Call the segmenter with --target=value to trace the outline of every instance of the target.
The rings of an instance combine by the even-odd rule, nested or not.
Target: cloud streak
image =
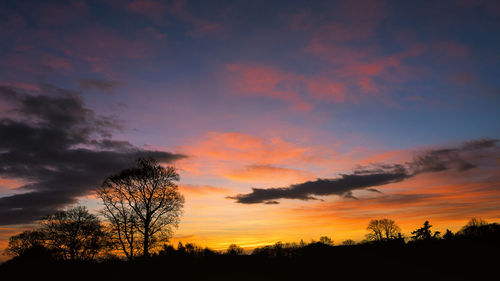
[[[138,148],[126,141],[115,140],[111,137],[115,131],[121,129],[120,122],[110,117],[98,116],[90,109],[86,108],[82,100],[76,92],[48,85],[41,85],[41,92],[36,95],[27,94],[8,87],[0,87],[0,99],[9,104],[10,111],[0,121],[0,177],[19,180],[26,183],[17,189],[20,193],[0,198],[0,225],[7,225],[33,222],[43,216],[76,202],[78,197],[88,195],[95,187],[100,185],[105,177],[127,167],[136,157],[153,157],[162,162],[171,162],[185,156],[161,151],[149,151]]]
[[[234,200],[238,203],[247,204],[254,204],[258,203],[271,204],[278,204],[280,199],[318,200],[315,196],[337,195],[342,197],[357,199],[353,194],[353,190],[365,190],[375,192],[380,192],[373,187],[400,182],[424,173],[439,172],[453,169],[459,173],[468,170],[478,167],[472,161],[482,161],[490,159],[499,153],[497,145],[498,140],[494,139],[482,139],[466,142],[458,147],[451,148],[430,150],[417,154],[412,161],[401,164],[376,164],[366,167],[358,167],[350,174],[341,174],[338,178],[328,179],[319,179],[291,185],[288,187],[281,187],[264,189],[260,188],[252,188],[252,192],[227,197]]]
[[[94,89],[105,92],[110,93],[120,84],[114,81],[110,81],[99,79],[80,79],[76,81],[79,83],[79,87],[85,90],[90,90]]]

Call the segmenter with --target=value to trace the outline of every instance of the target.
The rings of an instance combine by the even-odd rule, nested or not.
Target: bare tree
[[[356,242],[355,241],[351,239],[346,239],[348,240],[344,240],[342,243],[343,246],[351,246],[356,244]]]
[[[244,254],[244,250],[239,245],[235,244],[230,244],[226,252],[229,255],[237,256],[238,255],[242,255]]]
[[[131,240],[137,239],[133,230],[140,234],[144,256],[149,256],[150,249],[158,242],[166,239],[171,235],[173,226],[177,228],[185,198],[178,192],[178,187],[174,182],[179,180],[179,176],[174,167],[163,167],[155,160],[151,158],[141,158],[136,161],[136,166],[122,171],[118,174],[108,177],[104,182],[98,193],[104,203],[107,216],[116,231],[120,230],[122,235],[122,241],[127,241],[129,254],[131,243],[124,234],[127,234]]]
[[[319,240],[320,243],[327,245],[333,245],[334,243],[332,239],[330,237],[326,236],[321,236]]]
[[[392,220],[384,218],[379,220],[371,220],[368,225],[366,229],[370,231],[370,233],[366,235],[369,240],[378,241],[388,240],[397,238],[401,231],[398,225]]]
[[[137,228],[138,224],[138,218],[134,211],[130,207],[125,197],[119,192],[116,189],[103,187],[96,190],[98,195],[102,200],[104,205],[102,213],[106,219],[110,222],[110,235],[115,245],[119,247],[124,253],[128,260],[133,260],[140,251],[141,250],[140,239],[140,234]]]
[[[463,229],[471,227],[479,227],[483,226],[488,225],[488,222],[480,218],[471,218],[467,224],[461,229]]]
[[[84,259],[93,259],[99,251],[105,247],[106,237],[101,224],[97,216],[90,214],[86,208],[82,206],[77,207],[55,213],[46,217],[42,221],[42,231],[45,233],[47,244],[50,248],[56,251],[62,258],[71,260]]]
[[[482,219],[478,218],[471,218],[469,222],[460,229],[457,233],[460,236],[477,236],[481,235],[481,233],[485,231],[487,226],[489,225],[488,222]]]

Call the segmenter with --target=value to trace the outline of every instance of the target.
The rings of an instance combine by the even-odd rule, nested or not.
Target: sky
[[[327,235],[337,244],[346,239],[363,240],[370,219],[393,218],[407,235],[428,219],[436,230],[457,230],[474,216],[491,222],[500,221],[500,24],[500,2],[492,0],[426,1],[166,1],[143,0],[9,1],[0,2],[0,207],[0,250],[5,247],[10,236],[33,226],[41,216],[81,203],[96,213],[102,206],[92,191],[104,178],[132,165],[136,157],[154,157],[166,165],[174,165],[180,173],[179,187],[186,199],[183,218],[171,241],[191,242],[221,250],[234,242],[248,249],[277,242],[309,241]]]

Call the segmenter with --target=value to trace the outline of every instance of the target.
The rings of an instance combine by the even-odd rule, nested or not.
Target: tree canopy
[[[383,219],[379,219],[371,220],[366,228],[371,232],[367,236],[368,239],[374,241],[381,241],[393,239],[398,238],[400,235],[401,230],[399,226],[394,222],[396,221],[389,219],[385,218]]]
[[[179,175],[173,166],[163,167],[155,160],[151,158],[139,158],[134,167],[126,169],[115,175],[108,177],[97,191],[98,195],[102,200],[105,207],[103,212],[111,224],[116,238],[125,254],[130,258],[136,254],[137,246],[137,239],[141,240],[142,253],[149,257],[149,251],[160,241],[165,241],[172,234],[172,229],[178,225],[184,202],[184,198],[179,192],[175,182],[179,180]]]

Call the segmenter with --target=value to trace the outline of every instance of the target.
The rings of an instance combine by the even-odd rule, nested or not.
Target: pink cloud
[[[397,54],[368,61],[353,61],[349,64],[335,68],[327,72],[322,72],[309,76],[291,72],[286,72],[276,67],[258,64],[232,64],[226,65],[226,70],[230,73],[225,77],[233,88],[234,94],[257,95],[281,100],[291,105],[294,110],[301,111],[309,111],[315,103],[325,102],[336,103],[342,103],[347,101],[359,102],[365,98],[365,94],[371,94],[384,95],[385,86],[378,84],[375,79],[389,80],[395,84],[399,82],[394,77],[405,75],[407,68],[401,68],[402,60],[408,57],[420,54],[419,48],[415,48]],[[395,104],[388,95],[381,98],[390,104]],[[354,91],[352,87],[356,87],[362,91]]]
[[[364,76],[359,78],[357,83],[360,87],[362,89],[366,92],[370,92],[375,93],[379,92],[379,88],[377,84],[375,83],[371,77]]]
[[[321,100],[337,102],[337,103],[344,102],[346,97],[346,90],[344,84],[339,82],[331,81],[324,77],[317,79],[311,79],[307,81],[308,87],[309,92],[315,97]]]
[[[0,85],[4,85],[20,89],[27,91],[39,91],[40,89],[40,85],[38,84],[28,83],[24,82],[12,81],[6,81],[4,82],[0,82]]]
[[[256,94],[270,97],[282,100],[291,104],[293,109],[299,111],[309,111],[311,107],[310,103],[305,102],[298,92],[300,82],[304,79],[302,76],[291,73],[287,73],[273,67],[260,65],[230,64],[225,66],[230,74],[231,82],[237,93],[240,93],[251,95]]]
[[[25,72],[38,74],[50,72],[65,73],[74,71],[74,63],[67,58],[63,56],[50,54],[42,51],[38,53],[28,52],[18,52],[14,54],[8,55],[0,61],[0,65],[7,66],[12,69],[13,68]]]

